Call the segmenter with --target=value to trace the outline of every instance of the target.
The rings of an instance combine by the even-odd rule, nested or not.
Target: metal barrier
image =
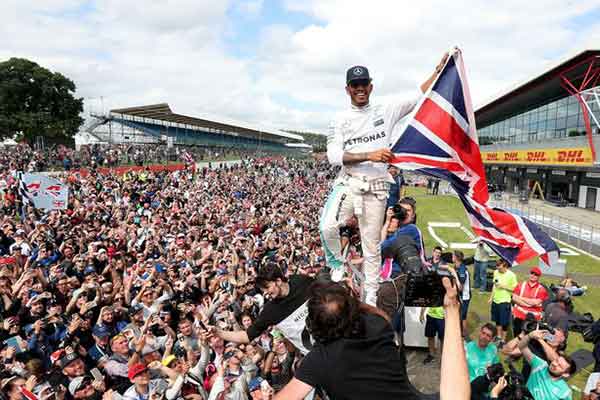
[[[494,207],[500,208],[526,218],[537,224],[540,228],[554,238],[581,250],[600,257],[600,225],[587,224],[572,220],[536,207],[528,203],[524,203],[503,197],[499,199],[495,196],[489,203]]]

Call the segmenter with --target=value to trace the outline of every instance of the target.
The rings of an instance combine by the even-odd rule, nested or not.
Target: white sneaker
[[[330,273],[331,276],[331,280],[334,282],[340,282],[343,278],[344,273],[344,269],[342,268],[333,268]]]

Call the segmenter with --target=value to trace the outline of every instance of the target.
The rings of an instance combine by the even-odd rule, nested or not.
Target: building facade
[[[556,65],[530,80],[516,86],[487,102],[475,111],[480,146],[486,169],[488,183],[495,185],[510,193],[518,193],[535,188],[537,194],[541,191],[547,200],[565,205],[570,204],[580,207],[600,211],[600,166],[596,152],[600,147],[600,50],[587,50]]]

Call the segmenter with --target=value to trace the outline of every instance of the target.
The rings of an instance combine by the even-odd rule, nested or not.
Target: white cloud
[[[105,108],[169,102],[175,111],[192,115],[208,114],[279,127],[324,130],[334,110],[346,107],[348,102],[343,89],[345,69],[354,63],[368,66],[374,78],[375,94],[383,98],[395,95],[410,96],[433,69],[443,51],[456,44],[462,48],[475,104],[514,83],[539,72],[547,62],[585,46],[596,46],[600,41],[600,24],[592,20],[582,26],[571,22],[573,18],[582,18],[597,6],[597,0],[552,0],[529,2],[513,0],[498,2],[457,0],[453,2],[429,1],[414,3],[373,0],[306,0],[302,2],[282,0],[290,12],[302,12],[313,18],[315,23],[295,31],[287,20],[270,21],[256,39],[256,54],[249,58],[239,58],[229,53],[224,39],[231,39],[229,27],[249,23],[274,3],[261,0],[229,1],[187,0],[137,3],[114,0],[97,0],[89,6],[74,0],[31,2],[10,0],[0,3],[0,13],[4,16],[0,31],[0,60],[15,56],[26,57],[66,74],[76,81],[81,96],[98,98],[103,95]],[[229,21],[228,12],[233,7],[250,19]]]

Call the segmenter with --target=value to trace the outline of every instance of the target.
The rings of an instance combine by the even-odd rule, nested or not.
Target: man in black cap
[[[144,325],[144,316],[143,312],[144,310],[143,305],[138,303],[138,304],[131,306],[128,311],[131,321],[123,330],[130,330],[135,338],[138,339],[142,334],[142,328]]]
[[[371,104],[369,100],[373,87],[368,68],[358,65],[348,69],[346,75],[346,92],[350,98],[352,108],[337,115],[330,127],[327,143],[327,153],[330,164],[342,166],[341,171],[327,200],[320,221],[320,229],[328,266],[331,270],[333,280],[340,280],[343,274],[344,257],[340,242],[339,228],[354,215],[358,217],[364,260],[364,301],[372,305],[376,304],[378,284],[378,273],[381,265],[380,238],[380,231],[384,217],[391,179],[387,171],[387,164],[393,157],[390,147],[393,143],[391,136],[398,122],[412,111],[418,100],[418,96],[409,101],[386,105]],[[423,93],[427,90],[440,72],[448,56],[446,52],[432,75],[419,87]]]

